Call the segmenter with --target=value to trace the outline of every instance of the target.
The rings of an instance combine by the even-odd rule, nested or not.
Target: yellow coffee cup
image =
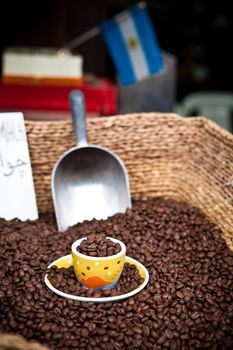
[[[73,260],[73,266],[75,274],[80,283],[90,288],[113,288],[117,283],[123,269],[126,253],[126,247],[124,243],[119,240],[109,237],[105,237],[115,243],[119,244],[121,248],[120,252],[114,255],[105,257],[96,257],[85,255],[81,253],[77,250],[82,241],[87,239],[87,237],[78,240],[73,243],[71,247]]]

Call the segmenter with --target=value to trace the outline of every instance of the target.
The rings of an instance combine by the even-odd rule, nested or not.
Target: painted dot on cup
[[[82,275],[85,276],[86,274],[82,272]]]
[[[119,264],[120,264],[121,261],[120,260],[116,263]]]
[[[105,269],[103,270],[106,270],[110,267],[107,266],[103,268]]]
[[[90,266],[85,267],[88,269],[86,270],[90,270]]]

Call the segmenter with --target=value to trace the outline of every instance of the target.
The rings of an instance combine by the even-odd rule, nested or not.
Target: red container
[[[45,86],[34,84],[36,85],[24,85],[0,84],[0,111],[16,111],[27,112],[31,111],[42,112],[65,112],[70,111],[68,96],[71,91],[75,89],[81,90],[85,96],[87,113],[98,115],[111,115],[117,113],[117,86],[112,84],[106,79],[100,79],[96,85],[85,82],[82,87],[70,86]]]

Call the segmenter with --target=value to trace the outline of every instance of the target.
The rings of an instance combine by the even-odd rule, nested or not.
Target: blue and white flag
[[[121,84],[126,86],[142,80],[154,73],[160,71],[163,67],[162,55],[157,40],[156,35],[145,4],[140,2],[139,4],[131,8],[100,24],[100,29],[104,37],[117,71]]]

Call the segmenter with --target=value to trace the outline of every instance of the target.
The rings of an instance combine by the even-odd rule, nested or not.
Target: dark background
[[[231,51],[232,39],[232,18],[231,1],[222,0],[214,2],[207,0],[147,0],[148,8],[155,27],[161,48],[175,55],[178,61],[177,72],[177,100],[179,100],[190,92],[203,90],[214,91],[232,91],[233,72],[232,68],[233,56]],[[12,1],[2,1],[1,10],[0,33],[0,52],[7,46],[46,46],[59,47],[103,21],[137,2],[126,0],[99,0],[95,1],[85,0],[66,0]],[[99,76],[106,76],[114,80],[115,76],[112,63],[101,36],[100,35],[79,47],[77,51],[84,57],[84,71]]]

